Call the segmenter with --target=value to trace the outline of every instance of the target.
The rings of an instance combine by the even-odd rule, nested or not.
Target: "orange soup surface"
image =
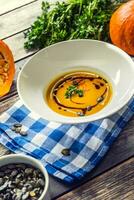
[[[112,88],[110,84],[107,80],[96,73],[83,71],[79,71],[81,72],[74,72],[63,75],[52,82],[49,86],[46,94],[46,98],[49,106],[52,110],[62,115],[67,116],[74,117],[87,116],[96,113],[102,109],[107,105],[111,98],[112,94]]]

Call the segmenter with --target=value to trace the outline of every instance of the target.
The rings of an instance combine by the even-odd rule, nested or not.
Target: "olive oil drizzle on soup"
[[[95,73],[89,72],[82,71],[78,72],[73,72],[62,76],[52,82],[48,88],[46,95],[47,101],[50,108],[61,115],[74,117],[83,116],[87,116],[96,113],[102,109],[107,105],[111,98],[112,94],[112,90],[111,86],[106,79]]]

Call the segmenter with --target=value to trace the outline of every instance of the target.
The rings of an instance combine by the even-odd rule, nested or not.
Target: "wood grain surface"
[[[37,1],[38,0],[0,0],[0,15],[2,15],[8,12],[12,12],[11,11],[16,9],[22,6],[25,6],[29,4],[30,3]]]
[[[134,158],[132,158],[122,164],[121,164],[105,173],[99,176],[87,183],[83,185],[69,193],[68,193],[61,197],[56,200],[82,200],[80,199],[87,200],[134,200]]]
[[[30,26],[40,14],[41,12],[41,4],[42,0],[38,0],[38,1],[33,2],[31,7],[31,4],[29,4],[26,6],[21,7],[13,11],[6,14],[6,19],[4,15],[0,17],[1,21],[0,25],[2,28],[0,32],[0,38],[3,39],[17,33],[22,31],[30,27]],[[17,1],[20,2],[22,1]],[[27,13],[29,14],[26,14]]]
[[[25,58],[31,55],[36,52],[35,50],[31,51],[26,51],[24,48],[24,43],[25,41],[23,32],[19,33],[8,38],[3,41],[9,46],[12,51],[14,58],[15,62]]]

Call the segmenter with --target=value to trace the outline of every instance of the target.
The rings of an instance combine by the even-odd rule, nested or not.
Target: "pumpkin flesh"
[[[12,53],[8,46],[2,41],[0,39],[0,96],[3,96],[8,93],[12,84],[15,72],[15,69],[13,57]]]

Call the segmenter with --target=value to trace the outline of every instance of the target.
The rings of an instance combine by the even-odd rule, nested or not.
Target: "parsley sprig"
[[[77,86],[73,85],[70,85],[67,89],[65,95],[66,98],[70,98],[74,95],[78,95],[79,97],[83,97],[84,93],[85,92],[81,89],[78,89]]]
[[[26,40],[24,46],[27,50],[36,49],[40,49],[60,41],[75,39],[89,39],[87,38],[99,40],[109,41],[109,23],[111,16],[114,11],[120,4],[123,0],[110,1],[112,0],[64,0],[64,2],[59,0],[54,4],[52,4],[47,1],[42,1],[42,13],[25,33]]]

